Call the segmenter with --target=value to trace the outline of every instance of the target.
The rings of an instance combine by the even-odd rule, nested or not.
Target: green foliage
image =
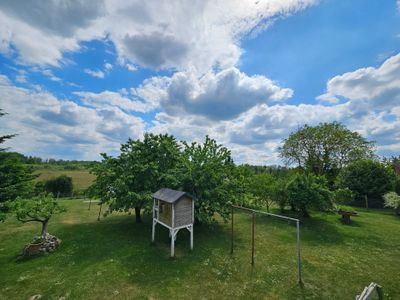
[[[313,175],[309,174],[305,174],[299,173],[288,183],[287,188],[287,195],[289,204],[295,209],[301,212],[304,217],[309,217],[309,209],[325,210],[332,208],[332,192],[329,191],[325,177],[320,177]]]
[[[55,198],[57,195],[61,196],[69,196],[72,194],[73,188],[72,178],[68,176],[64,175],[62,175],[55,178],[47,180],[44,185],[45,191],[46,191],[53,194]]]
[[[58,202],[50,195],[43,195],[34,197],[30,199],[24,199],[19,197],[13,201],[8,203],[10,210],[15,213],[16,218],[21,222],[25,223],[30,222],[38,222],[42,223],[42,236],[47,235],[47,226],[49,221],[54,214],[65,212],[66,210],[64,207],[60,206]]]
[[[353,192],[348,188],[340,188],[334,191],[334,200],[335,204],[340,204],[349,205],[353,204],[355,196]]]
[[[382,196],[387,192],[393,190],[395,178],[394,171],[378,161],[368,160],[361,160],[352,163],[346,167],[342,169],[337,178],[336,185],[340,188],[348,188],[354,193],[355,197],[353,204],[359,206],[366,206],[366,201],[365,197],[367,197],[368,205],[370,207],[383,207],[383,200]]]
[[[283,212],[288,203],[288,199],[287,188],[288,180],[284,178],[280,178],[275,180],[271,187],[271,191],[273,200],[278,204],[281,211],[282,212]]]
[[[283,145],[280,149],[280,155],[286,164],[296,164],[303,169],[316,175],[327,175],[331,181],[340,169],[355,160],[370,158],[373,156],[374,143],[368,141],[356,132],[349,131],[344,125],[335,122],[333,123],[322,123],[316,126],[311,126],[305,125],[293,133],[291,133],[289,137],[283,141]]]
[[[385,207],[389,207],[394,209],[396,214],[399,215],[400,215],[400,196],[395,192],[390,192],[388,193],[387,193],[383,196],[384,200],[384,205]]]
[[[256,198],[256,202],[257,206],[262,207],[266,207],[267,211],[269,212],[270,207],[274,200],[273,195],[273,191],[275,179],[271,174],[265,173],[259,173],[248,178],[249,183],[248,184],[249,192]]]
[[[121,153],[119,157],[113,158],[103,154],[103,161],[99,164],[93,165],[92,172],[97,175],[97,179],[89,190],[91,194],[99,196],[102,202],[107,202],[109,206],[108,214],[114,211],[128,211],[135,207],[136,221],[141,222],[140,209],[150,207],[153,193],[161,187],[168,187],[175,188],[179,186],[179,182],[180,175],[177,169],[180,159],[180,147],[173,136],[167,134],[163,135],[144,134],[144,140],[131,140],[130,138],[126,144],[121,145]]]
[[[213,219],[215,213],[221,215],[225,220],[229,217],[230,209],[230,203],[235,203],[241,199],[242,194],[241,177],[240,172],[235,174],[235,168],[228,149],[219,144],[214,140],[207,136],[203,144],[194,143],[188,144],[184,142],[185,147],[183,153],[182,165],[183,177],[182,183],[183,189],[195,196],[197,200],[195,204],[196,209],[195,214],[196,220],[202,222],[208,222]]]
[[[4,152],[0,152],[0,221],[4,221],[6,216],[7,208],[4,203],[7,201],[14,200],[19,196],[24,197],[28,196],[32,193],[33,189],[33,180],[35,177],[32,173],[33,171],[31,167],[25,165],[20,161],[19,157],[12,153]]]
[[[9,135],[0,136],[0,144],[4,143],[7,140],[12,138],[16,136],[15,134],[7,134]],[[4,116],[5,115],[7,114],[1,109],[0,110],[0,117]],[[0,148],[0,152],[4,151],[7,149],[5,148]]]

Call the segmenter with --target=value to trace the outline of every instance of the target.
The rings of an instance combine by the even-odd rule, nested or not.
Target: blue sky
[[[112,1],[87,2],[71,1],[66,6],[53,1],[30,2],[18,1],[0,1],[0,107],[9,113],[0,119],[1,133],[19,133],[7,146],[28,155],[69,159],[100,159],[99,152],[117,155],[120,144],[130,138],[141,138],[145,132],[174,134],[179,140],[202,141],[206,133],[231,149],[235,161],[256,164],[280,164],[277,149],[285,137],[302,125],[338,121],[377,143],[378,155],[400,155],[400,2],[371,0],[314,0],[206,1],[174,2]]]

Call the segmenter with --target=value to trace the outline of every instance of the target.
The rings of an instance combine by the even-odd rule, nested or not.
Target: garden
[[[316,299],[352,299],[373,281],[381,285],[386,299],[399,299],[400,225],[400,193],[399,157],[380,158],[375,155],[374,143],[338,123],[324,123],[313,127],[305,125],[284,140],[279,152],[286,166],[265,166],[235,165],[229,149],[207,136],[203,142],[179,142],[171,135],[146,134],[142,140],[127,140],[116,158],[102,153],[103,161],[88,164],[93,180],[88,188],[71,198],[75,182],[67,175],[39,180],[32,165],[14,153],[0,151],[1,168],[0,235],[0,299],[94,299],[104,298],[127,299],[213,298]],[[184,191],[194,198],[194,249],[190,250],[189,231],[180,231],[177,236],[174,256],[170,257],[170,239],[168,229],[158,226],[156,241],[152,243],[152,227],[153,193],[163,187]],[[297,281],[297,259],[296,222],[274,218],[270,215],[256,214],[254,219],[239,209],[234,214],[234,250],[231,254],[231,229],[232,205],[293,218],[300,219],[302,282]],[[252,228],[254,228],[254,265],[252,261]],[[347,222],[342,216],[344,212],[352,215]]]

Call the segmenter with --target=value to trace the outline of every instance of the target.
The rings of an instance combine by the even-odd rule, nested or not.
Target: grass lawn
[[[167,230],[158,226],[155,245],[151,245],[151,220],[147,217],[142,224],[134,224],[134,217],[126,214],[112,215],[97,222],[97,206],[88,211],[88,204],[80,200],[63,200],[68,212],[53,219],[49,226],[49,231],[64,240],[61,248],[55,253],[22,261],[15,261],[15,256],[40,228],[37,224],[20,224],[11,217],[4,224],[0,224],[0,299],[27,299],[34,295],[41,295],[43,299],[152,299],[351,299],[372,281],[382,284],[386,299],[400,299],[400,219],[387,211],[359,210],[360,214],[350,226],[341,225],[336,214],[314,213],[310,220],[302,222],[301,229],[303,275],[304,286],[300,287],[296,281],[296,254],[295,225],[273,220],[268,217],[257,217],[255,266],[251,267],[250,216],[243,214],[236,214],[235,253],[230,256],[230,224],[219,223],[195,227],[194,252],[189,252],[189,235],[186,231],[179,232],[176,244],[176,259],[169,259],[169,240]]]
[[[75,190],[80,190],[85,189],[91,185],[95,178],[95,175],[91,174],[88,170],[65,170],[53,168],[46,168],[42,169],[35,170],[34,174],[40,174],[36,181],[43,181],[60,176],[61,175],[66,175],[72,178],[73,184]]]

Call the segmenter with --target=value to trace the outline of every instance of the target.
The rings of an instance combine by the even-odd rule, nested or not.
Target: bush
[[[385,166],[378,161],[368,160],[361,160],[352,163],[341,170],[336,180],[336,185],[341,188],[348,188],[354,193],[355,198],[352,204],[358,206],[364,206],[382,208],[383,206],[383,195],[388,192],[393,190],[394,187],[395,175],[392,169]]]
[[[390,193],[386,193],[383,198],[384,198],[384,205],[385,207],[389,207],[395,209],[395,213],[398,215],[400,215],[400,196],[395,192],[388,192]]]
[[[353,192],[348,188],[342,188],[344,189],[338,188],[334,193],[334,200],[335,204],[345,205],[349,205],[353,204],[355,196]]]
[[[309,217],[309,209],[326,210],[332,208],[332,192],[330,192],[327,186],[327,180],[323,177],[318,177],[313,175],[303,174],[298,174],[288,183],[287,190],[287,196],[289,204],[295,209],[301,212],[304,217]]]
[[[61,175],[61,176],[51,179],[45,182],[45,190],[50,193],[51,193],[55,196],[53,197],[62,196],[69,196],[72,194],[73,188],[72,178],[68,176],[64,175]]]

